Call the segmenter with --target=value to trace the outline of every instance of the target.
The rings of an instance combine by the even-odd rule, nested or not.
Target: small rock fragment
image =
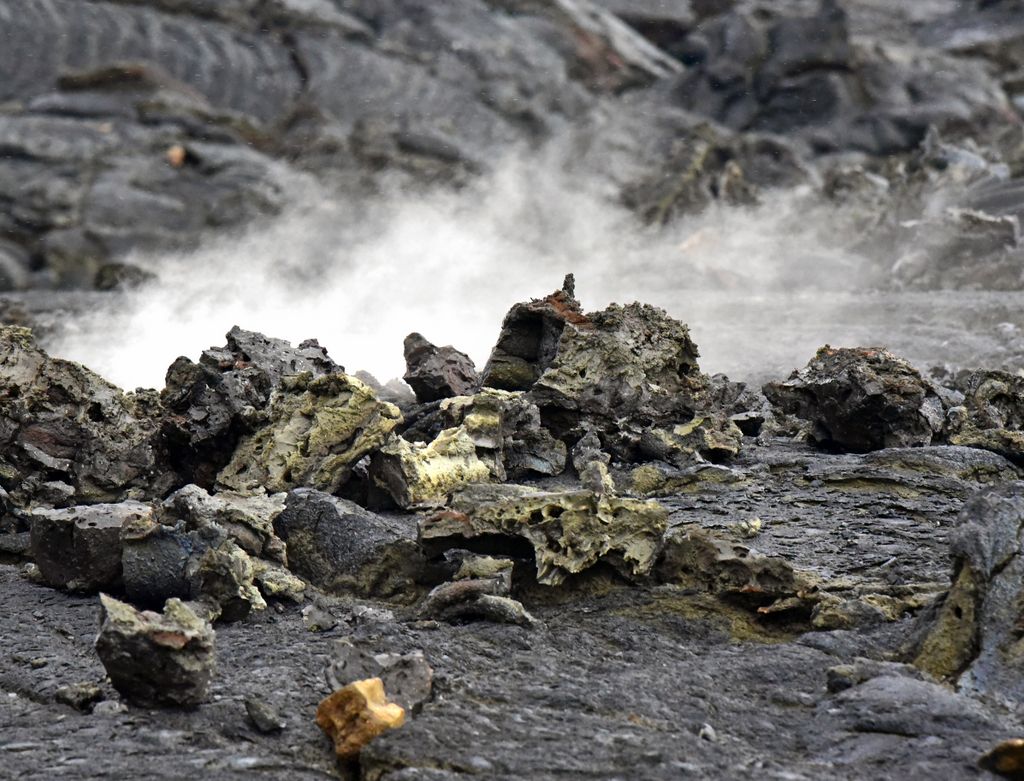
[[[55,698],[57,702],[67,705],[79,711],[87,713],[92,711],[94,705],[102,700],[104,695],[100,686],[90,683],[83,682],[60,687],[55,693]]]
[[[101,594],[102,624],[95,645],[97,653],[116,689],[129,701],[143,707],[167,706],[189,708],[198,707],[205,697],[215,669],[215,635],[212,627],[178,599],[168,599],[162,614],[146,611],[142,612],[105,594]]]
[[[433,671],[421,650],[405,654],[385,653],[373,654],[356,647],[350,640],[340,640],[335,642],[333,650],[333,659],[325,671],[327,682],[334,689],[339,689],[355,681],[370,678],[380,678],[391,699],[411,714],[415,714],[430,697],[432,692]]]
[[[254,696],[245,697],[244,703],[247,715],[253,726],[260,732],[266,734],[278,733],[284,730],[287,725],[276,710],[264,701]]]
[[[407,370],[403,380],[413,389],[419,402],[424,403],[451,397],[468,395],[474,392],[480,383],[474,363],[467,355],[450,346],[438,347],[431,343],[418,333],[413,333],[405,338],[404,351]]]
[[[334,742],[335,751],[339,759],[346,761],[354,759],[370,741],[387,731],[402,726],[405,719],[405,712],[401,706],[387,701],[383,684],[380,678],[371,678],[354,682],[333,693],[318,705],[316,720],[318,725]]]

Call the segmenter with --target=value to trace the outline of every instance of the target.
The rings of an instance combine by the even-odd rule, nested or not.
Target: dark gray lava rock
[[[833,348],[827,345],[820,349],[806,367],[793,373],[787,381],[765,384],[764,392],[771,402],[783,412],[811,422],[810,439],[820,446],[855,452],[863,452],[885,448],[927,445],[943,431],[945,410],[935,388],[910,364],[882,348]]]
[[[337,690],[356,681],[371,678],[381,678],[390,700],[400,705],[410,714],[416,714],[431,696],[433,683],[433,672],[422,651],[418,650],[403,654],[393,653],[371,653],[347,640],[339,640],[334,643],[329,664],[325,670],[325,677],[332,690]]]
[[[586,318],[579,303],[574,296],[574,290],[564,288],[544,298],[515,304],[505,316],[497,342],[481,375],[481,382],[486,387],[515,391],[528,391],[553,362],[558,352],[560,338],[567,322],[585,322]],[[575,284],[567,279],[567,287]]]
[[[57,481],[69,487],[66,504],[108,502],[158,495],[169,486],[170,476],[162,470],[157,434],[159,406],[149,395],[127,394],[79,364],[50,357],[36,345],[30,330],[16,327],[0,327],[0,479],[17,503],[25,506],[38,496],[47,496],[47,484]]]
[[[677,51],[691,68],[677,78],[674,93],[680,105],[710,117],[733,129],[802,137],[821,150],[856,149],[877,155],[910,149],[922,139],[930,125],[957,127],[967,122],[977,133],[999,121],[1006,100],[984,68],[941,52],[918,47],[897,50],[871,41],[872,50],[865,51],[850,31],[850,17],[841,3],[828,0],[808,15],[783,4],[731,3],[699,24]]]
[[[900,675],[881,675],[841,692],[835,698],[835,704],[842,709],[841,719],[851,731],[858,732],[894,734],[910,737],[943,735],[954,736],[968,726],[982,727],[992,725],[991,717],[976,702],[937,683]]]
[[[414,391],[419,402],[425,403],[455,396],[470,395],[479,385],[479,378],[473,361],[465,354],[451,346],[437,347],[418,333],[412,333],[404,340],[404,352],[407,369],[404,379]]]
[[[211,348],[203,352],[197,364],[181,356],[168,369],[163,399],[168,411],[163,427],[171,461],[186,480],[209,488],[217,474],[228,462],[241,436],[251,431],[263,422],[261,415],[269,403],[272,391],[280,387],[285,378],[305,372],[319,376],[342,370],[314,340],[305,342],[295,349],[287,342],[236,327],[226,334],[227,344],[222,348]]]
[[[1017,482],[980,492],[965,504],[950,542],[954,563],[952,587],[937,609],[923,617],[924,630],[915,661],[916,665],[937,676],[958,681],[960,690],[985,694],[1017,708],[1024,700],[1024,649],[1020,640],[1024,607],[1024,483]]]
[[[398,595],[408,596],[423,560],[415,545],[415,528],[408,520],[374,514],[353,503],[313,489],[300,488],[289,493],[285,509],[274,521],[275,532],[288,546],[289,565],[292,571],[325,590],[388,597]]]
[[[127,523],[152,516],[152,508],[146,504],[130,501],[118,504],[105,504],[73,507],[61,510],[36,510],[30,515],[32,555],[42,577],[49,585],[74,591],[96,591],[109,588],[120,582],[122,570],[122,528]]]
[[[243,619],[252,609],[261,610],[267,606],[255,584],[259,573],[250,556],[230,538],[226,530],[212,523],[191,530],[184,520],[171,525],[147,517],[132,520],[125,524],[122,534],[123,546],[122,561],[125,592],[133,602],[155,607],[172,598],[204,601],[211,616],[231,621]]]
[[[137,611],[129,605],[103,594],[101,598],[103,614],[100,631],[96,641],[96,651],[114,686],[123,697],[141,707],[171,707],[194,708],[199,706],[205,698],[215,669],[215,636],[212,627],[178,599],[168,600],[162,614]]]

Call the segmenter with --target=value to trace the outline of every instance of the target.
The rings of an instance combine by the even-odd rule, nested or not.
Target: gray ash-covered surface
[[[218,630],[218,670],[210,703],[194,713],[130,709],[84,715],[51,699],[58,687],[82,681],[101,682],[104,671],[91,651],[97,623],[96,599],[68,597],[24,582],[10,566],[0,572],[8,608],[0,618],[7,647],[0,663],[3,775],[12,778],[336,778],[334,757],[311,719],[318,701],[329,692],[323,673],[334,639],[349,635],[372,652],[423,649],[435,672],[434,697],[415,720],[367,748],[362,771],[370,778],[679,778],[927,778],[939,771],[948,778],[976,777],[975,759],[988,745],[1020,730],[1018,719],[948,694],[947,712],[930,721],[908,704],[915,693],[896,685],[874,705],[897,723],[877,730],[858,725],[856,706],[826,691],[827,669],[893,643],[901,627],[891,627],[879,637],[800,637],[780,631],[773,642],[737,642],[709,606],[676,594],[616,587],[558,605],[532,608],[542,623],[535,629],[475,624],[458,627],[360,619],[343,603],[328,609],[342,621],[338,628],[318,635],[305,630],[297,607]],[[280,735],[262,735],[248,723],[243,702],[250,695],[272,704],[288,724]]]

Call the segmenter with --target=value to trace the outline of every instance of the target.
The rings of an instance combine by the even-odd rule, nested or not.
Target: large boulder
[[[416,579],[423,560],[415,546],[415,529],[410,521],[371,513],[352,502],[312,489],[299,488],[289,493],[285,510],[273,521],[276,532],[288,545],[289,569],[326,591],[388,597],[408,594]]]
[[[226,347],[205,349],[197,363],[180,356],[168,369],[163,399],[168,411],[162,430],[173,462],[185,479],[208,488],[212,485],[217,472],[227,464],[241,437],[260,425],[272,393],[288,378],[304,372],[319,376],[342,370],[313,339],[294,349],[289,343],[235,327],[226,334]]]
[[[79,364],[51,357],[37,346],[30,330],[16,327],[0,327],[0,481],[18,503],[26,504],[36,498],[54,494],[53,485],[62,486],[66,504],[83,504],[147,498],[169,488],[172,478],[162,469],[158,433],[159,404],[150,394],[127,394]]]
[[[574,296],[574,281],[570,276],[561,290],[543,299],[515,305],[505,318],[500,336],[482,377],[485,386],[528,391],[527,398],[539,407],[543,424],[559,438],[573,443],[590,431],[597,432],[606,448],[624,461],[639,456],[638,447],[643,432],[650,428],[688,422],[705,402],[709,384],[696,362],[699,354],[687,327],[657,308],[643,304],[613,305],[600,312],[584,314]]]
[[[818,351],[805,368],[794,372],[787,381],[768,383],[763,389],[770,402],[786,414],[794,415],[810,424],[810,440],[823,447],[855,452],[864,452],[886,448],[927,445],[943,431],[945,410],[936,388],[911,365],[883,348],[833,348],[827,345]]]
[[[268,422],[240,442],[231,460],[217,476],[218,486],[242,492],[263,488],[272,492],[286,491],[298,487],[311,487],[334,492],[346,482],[357,462],[384,444],[392,430],[401,422],[402,416],[396,406],[379,400],[371,388],[353,377],[340,373],[317,377],[307,371],[284,381],[280,390],[275,393],[267,413]]]

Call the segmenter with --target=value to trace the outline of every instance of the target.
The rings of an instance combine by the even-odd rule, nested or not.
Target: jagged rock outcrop
[[[243,435],[252,432],[266,421],[265,411],[273,391],[279,389],[284,381],[301,373],[319,376],[344,370],[334,363],[314,340],[302,343],[297,349],[284,341],[235,327],[227,334],[225,347],[205,350],[197,363],[181,356],[169,367],[162,397],[168,411],[163,430],[172,462],[186,480],[208,488],[212,486],[216,473],[226,465]]]
[[[170,485],[171,478],[163,468],[158,434],[160,409],[159,401],[148,393],[127,394],[79,364],[51,357],[37,346],[30,330],[16,327],[0,327],[0,481],[16,503],[27,504],[38,498],[53,506],[119,501],[126,498],[140,499],[158,495]]]
[[[945,409],[936,389],[910,364],[882,348],[832,348],[826,344],[804,368],[794,372],[787,381],[765,384],[764,392],[771,402],[782,411],[810,423],[809,438],[822,447],[861,452],[890,447],[926,445],[943,432]]]
[[[948,593],[934,610],[925,615],[914,664],[930,673],[955,682],[962,691],[984,694],[1012,707],[1018,707],[1024,700],[1021,672],[1024,668],[1024,654],[1020,639],[1021,607],[1024,596],[1024,548],[1021,543],[1024,530],[1024,484],[1017,482],[979,493],[964,506],[950,541],[953,563],[952,585]]]
[[[507,539],[506,551],[521,555],[523,541],[535,556],[537,581],[550,587],[562,583],[568,576],[582,572],[603,559],[628,576],[646,575],[654,565],[666,526],[668,512],[656,502],[621,498],[584,491],[548,492],[511,487],[508,496],[496,496],[485,487],[483,491],[464,490],[454,498],[449,510],[441,511],[420,521],[419,541],[429,548],[470,547],[476,538],[486,541],[495,537]]]
[[[546,298],[514,306],[505,319],[502,330],[482,378],[484,386],[526,390],[528,399],[539,407],[543,424],[557,437],[573,443],[590,431],[598,433],[605,448],[623,461],[635,458],[643,431],[656,426],[689,422],[705,401],[709,383],[697,365],[698,351],[685,325],[669,317],[664,311],[644,304],[613,305],[598,313],[584,314],[574,296],[573,279],[567,278],[565,287]]]

